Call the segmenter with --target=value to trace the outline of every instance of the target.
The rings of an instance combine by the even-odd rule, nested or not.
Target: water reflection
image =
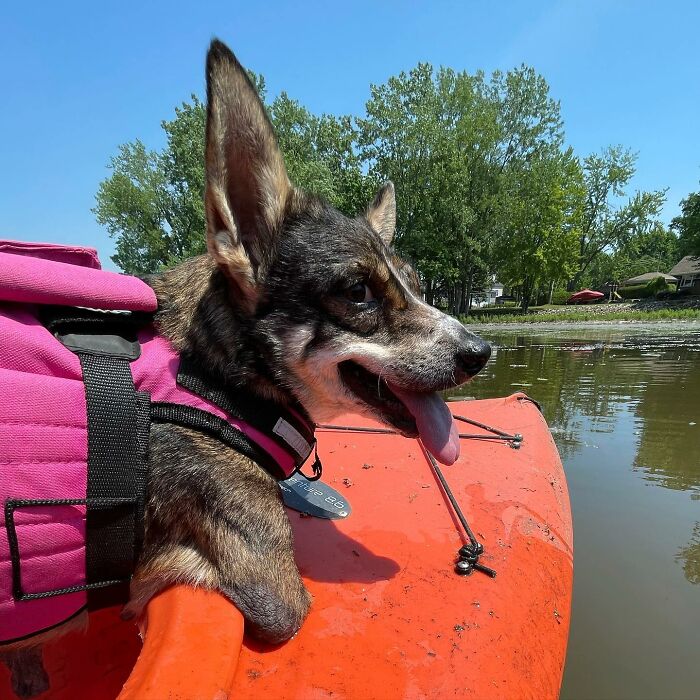
[[[688,544],[681,548],[674,559],[682,565],[686,579],[691,583],[696,584],[700,584],[700,522],[696,522],[693,531],[691,538]]]
[[[639,445],[634,467],[646,472],[647,478],[667,488],[700,492],[700,464],[698,460],[698,449],[700,445],[700,373],[698,365],[700,358],[697,354],[697,348],[684,345],[659,349],[656,355],[650,362],[648,371],[653,376],[646,386],[635,412],[642,424]]]
[[[661,331],[618,330],[609,328],[595,329],[499,333],[491,331],[482,332],[495,346],[492,360],[477,381],[467,387],[464,393],[482,397],[525,391],[540,402],[564,458],[579,446],[585,422],[593,433],[611,434],[616,430],[619,413],[632,412],[635,418],[638,447],[633,466],[649,479],[665,487],[700,493],[700,461],[696,457],[700,446],[700,331],[696,329],[663,335]]]
[[[482,398],[524,391],[541,403],[565,465],[571,495],[575,537],[574,609],[562,698],[697,698],[700,681],[700,666],[696,659],[700,622],[700,456],[700,325],[674,325],[571,328],[482,329],[480,333],[495,345],[492,359],[481,377],[466,388],[465,394]]]

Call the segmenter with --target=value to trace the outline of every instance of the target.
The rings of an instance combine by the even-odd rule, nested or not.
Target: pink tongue
[[[390,384],[391,391],[404,403],[415,419],[420,437],[426,449],[440,462],[446,465],[452,465],[459,456],[460,448],[458,431],[448,407],[438,393],[422,394],[404,391]]]

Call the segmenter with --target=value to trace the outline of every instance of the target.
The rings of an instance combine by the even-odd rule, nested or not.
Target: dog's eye
[[[368,285],[364,283],[357,283],[346,289],[344,293],[345,297],[350,301],[356,303],[366,303],[374,300],[374,297]]]

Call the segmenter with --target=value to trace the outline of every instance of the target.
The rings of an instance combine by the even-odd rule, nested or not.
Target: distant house
[[[678,290],[689,290],[695,294],[700,294],[700,256],[686,256],[670,270],[670,274],[679,280]]]
[[[472,307],[476,307],[478,308],[495,304],[497,297],[502,296],[504,291],[504,285],[498,281],[493,281],[488,288],[487,286],[483,291],[472,294]]]
[[[503,284],[494,280],[488,292],[486,301],[487,305],[491,305],[495,304],[497,297],[502,296],[505,288]]]
[[[623,287],[640,285],[646,284],[657,277],[664,277],[667,283],[675,285],[678,281],[677,277],[670,274],[665,274],[661,272],[648,272],[626,280],[622,284]]]

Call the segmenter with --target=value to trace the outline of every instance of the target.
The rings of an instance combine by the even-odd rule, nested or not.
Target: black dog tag
[[[351,512],[351,508],[346,498],[337,491],[321,481],[310,481],[302,475],[297,473],[288,479],[279,483],[285,505],[293,509],[311,516],[326,519],[342,519],[348,517]]]

